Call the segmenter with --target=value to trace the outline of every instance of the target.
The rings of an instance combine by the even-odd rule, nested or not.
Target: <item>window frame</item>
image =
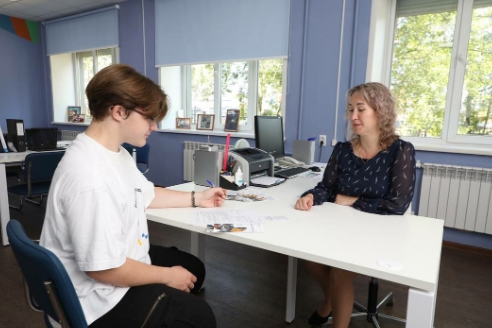
[[[105,47],[103,48],[93,49],[62,54],[58,54],[50,55],[50,63],[51,89],[52,105],[53,119],[52,123],[74,125],[88,125],[90,120],[83,123],[72,123],[66,121],[67,110],[68,106],[80,106],[82,109],[82,113],[89,114],[88,108],[86,108],[83,98],[85,95],[85,88],[82,88],[83,76],[80,70],[80,66],[77,58],[77,54],[82,53],[91,52],[93,59],[93,69],[96,73],[98,68],[97,55],[97,51],[110,49],[112,59],[112,63],[114,64],[119,62],[119,47]],[[62,73],[57,72],[57,68],[52,68],[54,61],[58,55],[62,56],[67,59],[63,66],[67,71],[71,71],[72,75],[70,83],[67,82],[63,87],[53,85],[55,80],[57,79],[57,75]],[[69,98],[63,97],[61,103],[56,99],[58,94],[73,94],[74,97],[70,96],[70,103],[65,104]],[[60,122],[60,116],[62,119]]]
[[[254,133],[254,116],[257,115],[258,108],[257,103],[258,90],[259,60],[269,60],[267,59],[249,60],[243,60],[249,62],[248,81],[248,119],[246,125],[239,125],[239,130],[235,133]],[[214,131],[220,131],[224,130],[225,122],[221,123],[221,109],[222,99],[221,80],[220,82],[222,64],[228,61],[214,63],[214,106],[215,122]],[[181,101],[186,117],[191,117],[193,123],[192,110],[191,69],[191,65],[181,65]],[[287,73],[287,58],[277,58],[282,60],[282,96],[280,105],[282,116],[285,116],[285,101]],[[196,127],[196,122],[191,124]]]
[[[486,155],[492,155],[491,136],[468,136],[458,135],[458,130],[462,91],[466,69],[466,62],[473,12],[473,1],[458,0],[456,25],[451,58],[451,66],[449,72],[448,88],[444,113],[443,128],[441,138],[425,138],[404,136],[403,138],[413,143],[417,150]],[[390,87],[391,79],[391,67],[393,63],[393,48],[396,29],[396,4],[398,0],[373,0],[371,15],[371,23],[369,41],[369,52],[366,75],[366,81],[378,81]]]

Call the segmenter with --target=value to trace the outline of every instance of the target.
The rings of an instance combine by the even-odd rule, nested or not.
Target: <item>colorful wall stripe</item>
[[[0,14],[0,28],[17,35],[18,36],[33,42],[38,43],[38,23],[18,18],[8,16]]]

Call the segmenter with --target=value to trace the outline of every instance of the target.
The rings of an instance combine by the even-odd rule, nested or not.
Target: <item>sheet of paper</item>
[[[269,186],[274,185],[280,183],[285,180],[284,178],[280,178],[267,176],[262,176],[260,177],[259,177],[251,179],[251,183],[259,184],[260,185]]]
[[[219,227],[221,225],[230,224],[236,227],[245,227],[244,232],[263,232],[263,217],[253,210],[233,210],[211,209],[198,209],[193,211],[191,225],[203,226],[205,228],[210,225]]]
[[[256,201],[275,200],[279,200],[279,197],[272,196],[266,193],[264,188],[250,186],[245,189],[238,191],[234,191],[228,190],[226,199],[239,201],[246,202]]]
[[[266,221],[275,221],[290,220],[287,217],[283,216],[265,216],[264,219]]]

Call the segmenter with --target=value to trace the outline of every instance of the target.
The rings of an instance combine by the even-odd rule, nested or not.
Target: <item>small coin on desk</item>
[[[377,261],[378,264],[383,267],[390,270],[399,270],[403,268],[403,267],[398,261],[385,259],[382,259]]]

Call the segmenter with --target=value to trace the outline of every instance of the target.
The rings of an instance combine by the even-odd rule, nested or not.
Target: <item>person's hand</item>
[[[348,196],[340,194],[337,194],[336,198],[335,199],[335,204],[337,204],[347,206],[352,206],[354,202],[358,199],[358,197]]]
[[[196,205],[200,207],[220,207],[223,203],[226,198],[226,190],[219,188],[211,188],[201,192],[195,194],[196,200]]]
[[[170,287],[184,291],[188,293],[194,288],[194,284],[197,280],[197,278],[187,270],[181,266],[175,266],[168,268],[163,268],[167,270],[166,277],[164,283],[165,284]]]
[[[305,211],[309,211],[311,208],[314,202],[314,197],[312,194],[308,194],[298,199],[295,205],[295,209]]]

